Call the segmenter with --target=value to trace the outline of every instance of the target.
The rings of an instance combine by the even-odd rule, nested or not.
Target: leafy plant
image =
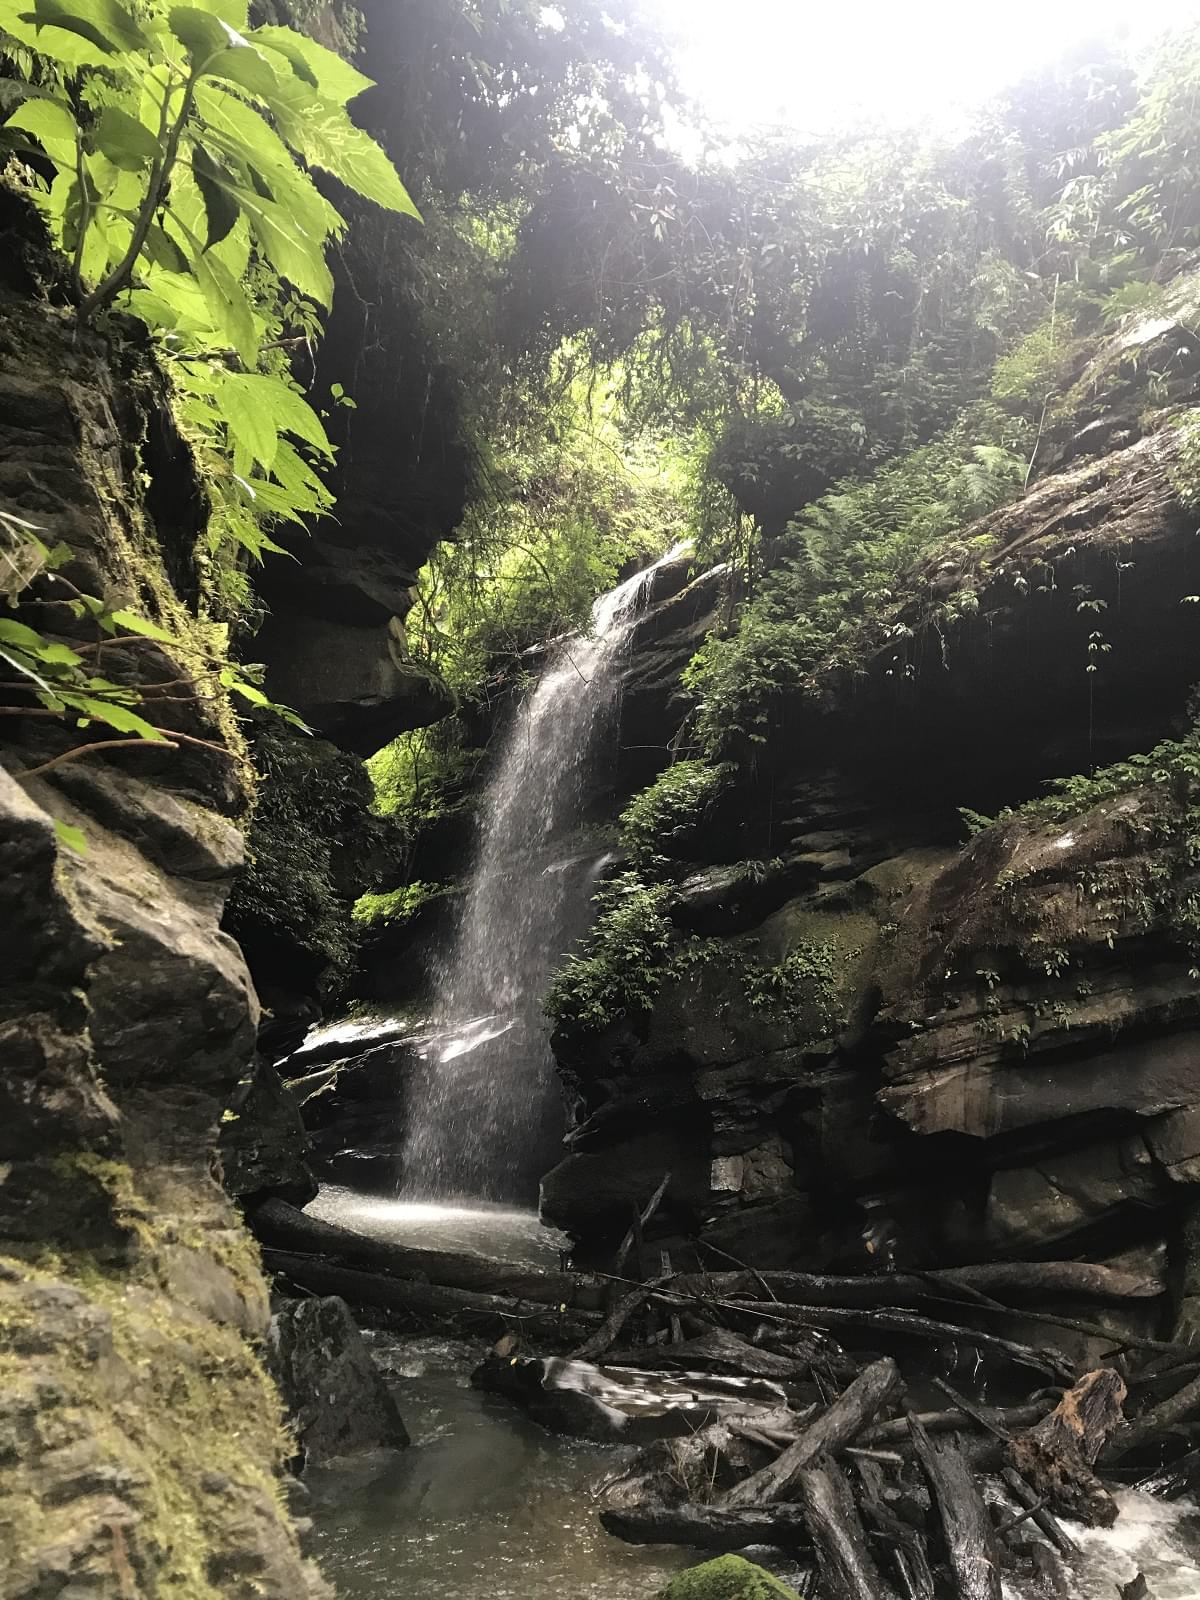
[[[321,420],[290,377],[279,344],[285,322],[314,336],[333,289],[325,250],[345,225],[305,169],[318,166],[381,206],[416,217],[416,208],[382,149],[352,121],[345,107],[371,81],[326,48],[284,26],[248,27],[246,0],[202,0],[198,5],[126,4],[118,0],[0,0],[0,49],[17,73],[2,80],[0,150],[21,158],[29,190],[71,267],[81,323],[95,321],[116,304],[144,321],[172,375],[175,405],[214,504],[206,539],[219,568],[236,572],[235,549],[255,560],[280,547],[271,530],[328,512],[334,501],[319,475],[334,453]],[[85,729],[94,721],[134,738],[169,742],[142,706],[144,691],[109,681],[96,668],[101,648],[45,635],[16,618],[0,621],[5,659],[41,710],[13,707],[8,714],[66,717]],[[37,573],[55,574],[70,552],[41,546],[35,528],[8,514],[5,596],[12,607]],[[94,621],[99,641],[141,638],[180,644],[157,625],[74,590],[62,604],[73,621]],[[213,659],[201,665],[216,685],[255,706],[278,710],[250,674]]]
[[[620,818],[622,835],[632,860],[641,869],[660,869],[685,846],[728,775],[727,770],[700,760],[682,760],[666,768],[654,782],[631,802]]]
[[[582,954],[571,954],[557,973],[545,1004],[546,1013],[561,1026],[580,1032],[595,1032],[624,1016],[650,1010],[666,979],[681,972],[685,963],[674,929],[665,914],[668,886],[646,884],[636,873],[627,871],[603,886],[596,897],[600,914]]]

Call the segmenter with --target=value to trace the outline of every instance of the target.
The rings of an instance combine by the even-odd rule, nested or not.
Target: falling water
[[[407,1197],[464,1197],[528,1201],[550,1161],[563,1119],[542,1005],[553,969],[585,926],[592,888],[607,858],[581,840],[588,774],[607,736],[614,734],[621,662],[653,566],[603,596],[593,606],[591,632],[562,643],[508,731],[484,795],[478,852],[456,936],[436,980],[434,1015],[439,1024],[408,1097],[407,1127],[402,1148],[402,1191]],[[655,566],[679,554],[677,547]]]

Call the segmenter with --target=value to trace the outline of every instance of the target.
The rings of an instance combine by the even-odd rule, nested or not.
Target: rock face
[[[219,1183],[214,1147],[222,1110],[252,1058],[259,1009],[240,950],[218,925],[243,842],[231,818],[245,806],[240,739],[219,698],[195,694],[155,706],[162,724],[206,744],[121,752],[31,772],[86,736],[41,720],[7,718],[0,776],[0,1022],[5,1059],[0,1106],[0,1595],[19,1600],[66,1592],[114,1597],[313,1597],[327,1594],[279,1504],[280,1403],[259,1356],[269,1312],[256,1251]],[[182,643],[106,649],[105,672],[132,682],[189,681],[200,631],[191,563],[200,502],[185,450],[156,399],[155,378],[134,347],[119,347],[120,375],[109,347],[18,285],[0,298],[0,485],[8,508],[72,550],[63,575],[81,589],[149,615]],[[65,625],[32,596],[22,615],[44,627]],[[5,278],[21,254],[4,238]]]
[[[395,1402],[345,1302],[334,1296],[284,1302],[271,1319],[266,1358],[287,1410],[306,1465],[319,1464],[340,1456],[381,1448],[403,1448],[410,1442]]]
[[[1200,636],[1184,598],[1200,589],[1193,514],[1179,497],[1174,425],[1107,427],[1099,400],[1085,439],[1060,442],[1057,462],[1022,498],[962,535],[962,560],[912,572],[898,598],[890,639],[863,628],[861,674],[820,678],[773,704],[769,740],[730,774],[694,827],[663,845],[674,859],[664,909],[680,961],[651,1004],[602,1028],[560,1027],[554,1044],[577,1109],[566,1158],[543,1181],[543,1213],[596,1258],[610,1250],[668,1171],[671,1184],[653,1225],[677,1261],[692,1241],[704,1263],[844,1269],[1054,1256],[1172,1258],[1179,1325],[1194,1317],[1200,1086],[1200,990],[1181,924],[1195,891],[1190,780],[1133,769],[1124,781],[1020,809],[1053,777],[1123,759],[1185,730],[1190,687],[1200,676]],[[633,727],[664,732],[680,721],[667,607],[648,623],[631,671]],[[957,807],[1018,807],[964,845]],[[947,595],[968,588],[978,603],[948,622]],[[689,616],[687,588],[667,604]],[[985,566],[973,544],[990,534]]]

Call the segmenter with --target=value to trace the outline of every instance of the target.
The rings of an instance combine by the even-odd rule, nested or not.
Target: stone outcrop
[[[240,950],[220,928],[221,911],[243,851],[234,818],[246,805],[245,758],[236,726],[220,695],[200,690],[154,701],[154,720],[189,741],[51,764],[91,735],[40,717],[7,717],[0,775],[0,1019],[5,1061],[0,1100],[0,1595],[19,1600],[66,1592],[135,1600],[143,1596],[316,1598],[328,1590],[302,1554],[277,1492],[284,1448],[279,1400],[259,1358],[269,1311],[256,1251],[219,1182],[215,1140],[223,1109],[252,1058],[259,1007]],[[180,642],[105,646],[104,672],[130,684],[191,683],[206,635],[198,609],[193,552],[202,507],[188,460],[134,336],[111,345],[77,327],[72,313],[35,300],[21,275],[22,241],[6,234],[0,320],[0,487],[7,508],[71,549],[60,579],[148,617]],[[45,604],[55,592],[34,585],[21,607],[29,621],[88,646],[87,624]]]
[[[394,1398],[345,1302],[333,1296],[283,1302],[270,1320],[266,1360],[285,1403],[305,1465],[317,1465],[342,1456],[378,1449],[406,1447],[409,1439]]]
[[[1200,589],[1192,512],[1180,496],[1174,423],[1101,428],[1099,401],[1083,432],[1048,446],[1046,471],[1021,499],[963,534],[959,550],[911,573],[884,624],[863,624],[861,674],[817,677],[771,707],[771,737],[727,779],[692,831],[678,836],[666,914],[688,958],[652,1004],[599,1032],[560,1027],[555,1048],[576,1108],[567,1157],[543,1181],[543,1211],[593,1258],[612,1248],[667,1172],[672,1178],[651,1230],[681,1259],[846,1270],[1036,1256],[1170,1260],[1180,1327],[1194,1317],[1200,994],[1186,940],[1164,908],[1161,885],[1186,901],[1195,867],[1183,845],[1189,795],[1152,773],[1052,810],[1032,804],[1048,779],[1126,757],[1185,731],[1190,687],[1200,676],[1200,641],[1187,597]],[[684,710],[657,664],[653,622],[630,681],[654,685],[659,744]],[[957,807],[1018,807],[965,844]],[[1170,1326],[1162,1302],[1128,1315],[1142,1327]],[[770,994],[754,984],[765,968],[791,976]]]

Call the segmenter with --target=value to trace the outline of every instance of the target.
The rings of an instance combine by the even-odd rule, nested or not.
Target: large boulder
[[[268,1334],[268,1367],[276,1381],[307,1464],[318,1464],[333,1458],[381,1448],[404,1448],[410,1441],[392,1395],[344,1301],[334,1296],[284,1302],[272,1317]]]

